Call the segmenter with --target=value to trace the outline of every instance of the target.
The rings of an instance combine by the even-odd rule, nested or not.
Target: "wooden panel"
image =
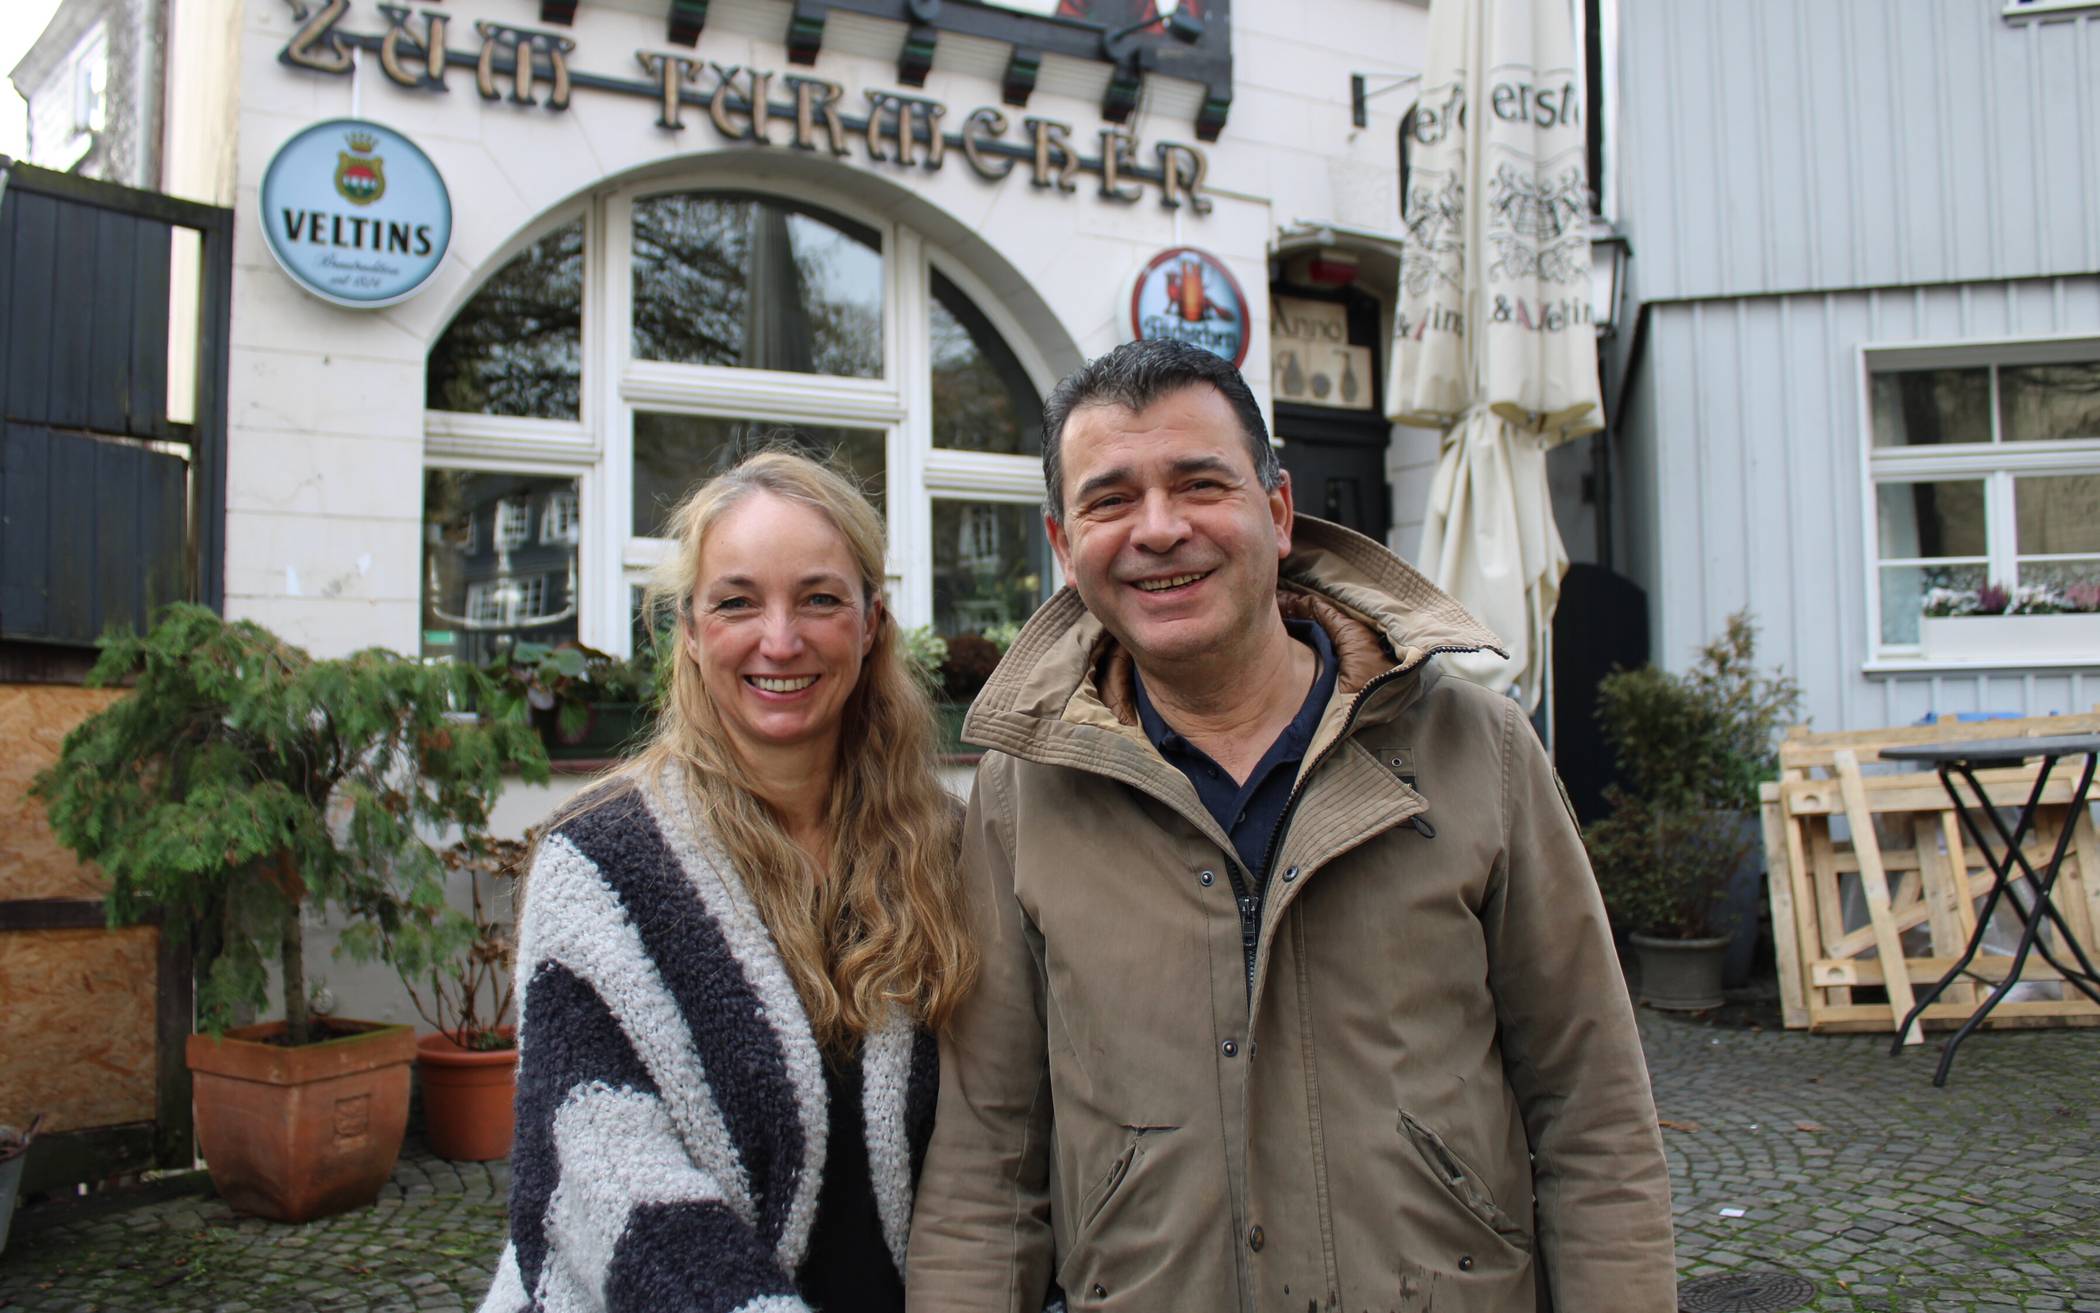
[[[3,209],[13,214],[13,240],[10,255],[14,267],[11,303],[5,309],[8,317],[6,418],[42,421],[47,418],[53,338],[49,326],[54,316],[58,272],[56,242],[60,216],[58,202],[10,187]]]
[[[81,271],[86,305],[91,308],[89,364],[82,397],[86,427],[102,433],[128,433],[126,410],[130,399],[132,352],[130,315],[132,300],[128,284],[133,264],[133,252],[140,239],[141,222],[128,215],[109,210],[94,210],[80,216],[81,222],[93,224],[96,256],[92,269]]]
[[[1796,922],[1794,883],[1789,874],[1786,846],[1786,825],[1776,798],[1776,787],[1767,784],[1760,812],[1768,875],[1767,886],[1772,921],[1775,926],[1794,926]],[[1775,935],[1776,966],[1785,1026],[1798,1029],[1808,1023],[1799,937],[1782,932]]]
[[[47,634],[50,622],[48,602],[49,544],[47,535],[50,437],[46,427],[9,422],[0,433],[0,634]]]
[[[1902,962],[1904,955],[1900,932],[1895,927],[1888,884],[1881,863],[1873,819],[1868,811],[1855,756],[1850,749],[1840,749],[1836,755],[1836,767],[1842,787],[1855,852],[1859,860],[1861,881],[1878,951],[1883,962]],[[1915,1003],[1906,975],[1892,971],[1886,983],[1893,1026],[1902,1024]],[[1922,1043],[1921,1033],[1914,1023],[1903,1030],[1900,1039],[1906,1045]]]
[[[170,289],[171,231],[166,225],[142,219],[138,223],[139,236],[132,250],[131,274],[129,395],[126,401],[127,432],[135,436],[156,435],[166,431]],[[192,323],[184,331],[194,333],[198,325]]]
[[[93,315],[79,312],[91,296],[97,248],[95,215],[68,206],[62,208],[54,241],[56,272],[54,312],[47,329],[51,337],[50,375],[46,417],[54,425],[70,428],[88,427],[87,393],[92,370]]]
[[[158,977],[158,932],[149,926],[118,930],[23,931],[0,935],[0,996],[8,1000],[0,1015],[0,1121],[18,1122],[43,1111],[53,1132],[153,1120],[157,1110],[156,985]]]
[[[82,720],[114,700],[118,692],[53,685],[0,685],[0,755],[0,900],[44,898],[101,899],[105,886],[100,872],[77,861],[51,834],[42,802],[27,796],[32,776],[55,761],[65,734]]]

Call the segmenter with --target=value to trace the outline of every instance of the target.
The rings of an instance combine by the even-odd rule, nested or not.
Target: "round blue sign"
[[[398,132],[367,120],[339,119],[311,125],[283,144],[267,166],[260,189],[263,228],[270,251],[284,270],[310,292],[338,305],[361,309],[390,305],[411,296],[435,273],[448,247],[452,222],[450,196],[436,167],[420,149]]]

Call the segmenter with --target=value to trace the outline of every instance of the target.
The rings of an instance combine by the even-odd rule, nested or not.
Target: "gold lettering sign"
[[[576,42],[562,34],[486,21],[473,23],[481,45],[471,55],[450,51],[445,42],[453,26],[442,12],[397,3],[378,6],[389,26],[378,36],[340,30],[350,0],[325,0],[309,14],[299,5],[299,26],[278,57],[287,66],[333,75],[349,75],[357,47],[376,55],[388,83],[412,91],[444,91],[449,64],[473,65],[475,89],[482,99],[564,111],[577,88],[650,99],[658,105],[657,127],[681,132],[687,105],[702,107],[715,131],[728,140],[849,156],[856,138],[868,163],[939,170],[954,147],[977,176],[997,183],[1025,162],[1033,188],[1074,193],[1078,172],[1097,174],[1100,198],[1126,204],[1141,200],[1148,186],[1157,188],[1160,206],[1208,214],[1214,206],[1204,189],[1208,159],[1197,147],[1175,142],[1154,142],[1150,167],[1135,135],[1112,125],[1098,130],[1099,155],[1086,158],[1074,143],[1074,124],[1028,117],[1014,136],[1008,115],[991,105],[972,108],[954,133],[944,130],[949,107],[937,100],[886,89],[866,89],[866,115],[852,116],[841,110],[846,90],[838,83],[646,49],[634,52],[644,79],[624,79],[570,69]],[[792,138],[783,141],[770,127],[775,118],[793,124]],[[773,99],[776,81],[786,90],[786,104]]]

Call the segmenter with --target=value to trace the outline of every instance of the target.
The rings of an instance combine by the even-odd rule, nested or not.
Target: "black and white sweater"
[[[793,1280],[808,1248],[826,1156],[828,1116],[824,1062],[790,978],[740,878],[693,812],[685,789],[674,779],[665,787],[631,792],[559,826],[544,840],[528,880],[518,954],[520,1041],[510,1238],[481,1313],[596,1311],[807,1313]],[[862,1058],[866,1147],[883,1239],[902,1275],[913,1187],[930,1131],[937,1087],[937,1046],[899,1011],[865,1042]]]

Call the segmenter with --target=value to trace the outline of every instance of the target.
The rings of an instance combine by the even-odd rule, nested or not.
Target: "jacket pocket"
[[[1527,1254],[1532,1253],[1534,1242],[1530,1231],[1498,1205],[1479,1174],[1472,1169],[1431,1129],[1402,1109],[1399,1114],[1401,1127],[1430,1171],[1456,1202],[1515,1249]]]
[[[1125,1136],[1121,1152],[1081,1201],[1078,1234],[1090,1232],[1101,1215],[1128,1177],[1132,1167],[1143,1149],[1146,1136],[1179,1128],[1171,1126],[1124,1125]]]

